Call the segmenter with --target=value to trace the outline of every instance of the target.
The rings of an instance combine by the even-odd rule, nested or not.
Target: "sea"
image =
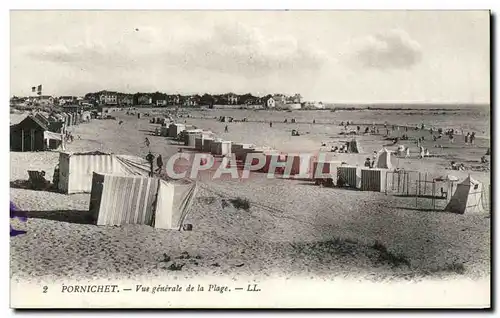
[[[431,104],[405,105],[338,105],[328,104],[324,110],[299,110],[285,111],[263,110],[233,109],[213,109],[204,111],[205,115],[212,116],[229,116],[238,119],[246,118],[251,121],[274,122],[283,122],[285,118],[289,121],[293,118],[298,122],[311,122],[315,120],[317,124],[323,123],[328,124],[339,124],[343,121],[348,121],[354,124],[383,124],[415,127],[424,124],[426,128],[434,128],[453,129],[465,132],[475,132],[477,137],[490,138],[491,128],[491,117],[490,105],[467,105],[457,104],[453,105]]]

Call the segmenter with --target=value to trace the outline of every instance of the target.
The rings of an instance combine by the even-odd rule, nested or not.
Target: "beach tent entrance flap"
[[[196,183],[168,182],[163,180],[159,180],[158,198],[157,202],[154,225],[155,228],[170,229],[181,229],[184,222],[190,210],[197,191]]]

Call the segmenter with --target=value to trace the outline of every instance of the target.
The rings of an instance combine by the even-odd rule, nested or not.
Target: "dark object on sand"
[[[229,200],[235,208],[239,210],[242,209],[246,211],[248,211],[250,208],[250,204],[249,200],[237,197],[237,198]]]
[[[186,265],[184,264],[179,264],[173,263],[168,267],[166,268],[169,270],[175,271],[179,271]]]
[[[327,178],[323,179],[316,179],[315,181],[315,185],[318,185],[322,187],[332,187],[334,186],[333,179],[331,178]]]
[[[28,181],[31,189],[38,190],[44,190],[49,189],[51,185],[50,181],[46,180],[45,177],[45,171],[36,171],[28,170],[29,179]]]
[[[192,231],[193,227],[193,225],[191,224],[184,224],[183,226],[183,230],[186,231]]]
[[[299,131],[294,129],[293,131],[292,129],[292,136],[300,136]]]
[[[160,261],[163,262],[167,262],[171,261],[171,257],[169,256],[165,253],[163,253],[163,260]]]
[[[488,148],[485,155],[491,155],[491,150],[492,149]]]

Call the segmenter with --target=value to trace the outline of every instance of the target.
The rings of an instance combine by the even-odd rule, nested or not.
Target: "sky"
[[[10,11],[11,45],[11,95],[30,96],[32,86],[43,84],[44,95],[80,95],[105,89],[129,93],[159,91],[172,94],[217,93],[250,93],[260,96],[273,93],[300,94],[307,100],[339,103],[490,103],[490,33],[488,11],[117,11]]]

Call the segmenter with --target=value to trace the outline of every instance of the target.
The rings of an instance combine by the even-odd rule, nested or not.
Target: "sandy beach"
[[[41,280],[72,276],[84,279],[100,277],[132,278],[145,276],[164,277],[196,277],[206,275],[272,277],[320,277],[326,279],[343,276],[364,279],[416,279],[430,277],[466,276],[473,278],[490,276],[490,214],[457,215],[452,213],[419,211],[415,205],[415,199],[370,192],[318,187],[312,182],[296,180],[269,179],[257,176],[248,182],[225,180],[202,180],[197,197],[186,222],[193,224],[193,232],[158,230],[148,226],[100,227],[85,223],[90,194],[65,195],[57,193],[11,188],[11,200],[30,217],[26,223],[16,223],[18,228],[27,230],[26,234],[11,238],[11,275],[13,279]],[[194,110],[189,118],[178,119],[201,128],[211,130],[224,139],[270,146],[285,152],[318,151],[322,142],[340,143],[352,137],[339,135],[343,127],[329,124],[289,124],[275,122],[272,128],[260,122],[222,123]],[[68,151],[99,151],[144,156],[146,151],[143,139],[149,137],[153,152],[167,158],[178,151],[178,146],[168,138],[148,135],[159,125],[150,124],[148,117],[138,119],[122,111],[113,113],[123,124],[113,120],[96,120],[71,127],[76,140],[67,146]],[[424,171],[435,177],[450,173],[464,179],[468,174],[487,185],[491,184],[489,171],[446,171],[450,159],[479,166],[478,160],[490,146],[487,138],[478,138],[474,146],[465,145],[461,137],[454,144],[450,145],[448,140],[440,141],[444,148],[433,148],[429,140],[423,144],[432,152],[443,156],[417,160],[416,145],[411,146],[413,155],[405,159],[393,159],[393,164],[400,168]],[[30,153],[11,153],[11,180],[27,180],[27,169],[45,170],[50,181],[58,159],[58,151]],[[388,142],[378,135],[357,136],[363,150],[361,154],[332,154],[336,159],[362,164],[364,158]],[[248,211],[235,209],[231,204],[223,206],[222,201],[237,197],[246,198],[252,204]],[[185,264],[180,271],[168,270],[172,263]],[[301,136],[291,137],[291,129],[299,129]],[[281,117],[290,117],[295,114],[282,112]],[[211,111],[215,117],[225,111]],[[224,133],[227,124],[230,132]]]

